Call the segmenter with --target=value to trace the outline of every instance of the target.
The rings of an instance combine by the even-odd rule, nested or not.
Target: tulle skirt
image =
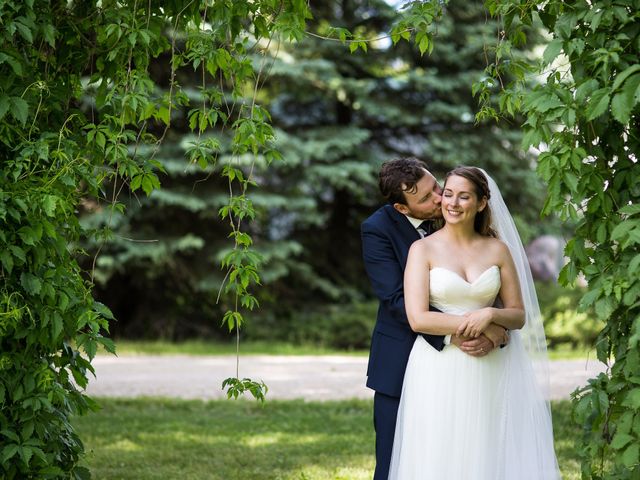
[[[508,346],[480,358],[471,357],[452,345],[439,352],[434,349],[420,336],[416,339],[407,367],[399,409],[389,479],[396,480],[554,480],[560,478],[553,446],[553,435],[549,408],[536,384],[534,372],[521,344],[518,332],[513,332]]]

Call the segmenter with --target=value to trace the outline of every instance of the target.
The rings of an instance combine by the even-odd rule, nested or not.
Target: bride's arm
[[[472,312],[465,316],[465,321],[459,326],[457,333],[467,336],[476,337],[483,333],[487,326],[494,323],[508,330],[513,330],[523,328],[525,321],[525,314],[517,272],[513,260],[507,247],[500,241],[499,263],[501,278],[501,287],[499,294],[504,308],[488,307]]]
[[[464,317],[438,312],[429,311],[429,269],[428,248],[425,240],[419,240],[412,245],[409,251],[404,278],[405,306],[409,323],[413,331],[423,333],[438,335],[443,335],[455,333]]]

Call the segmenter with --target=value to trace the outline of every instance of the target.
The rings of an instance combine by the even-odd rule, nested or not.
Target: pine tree
[[[277,134],[277,146],[283,159],[252,172],[261,187],[251,196],[258,215],[248,228],[264,260],[260,293],[261,309],[247,328],[249,336],[285,334],[299,325],[301,312],[326,309],[329,304],[345,305],[372,298],[361,260],[359,225],[381,202],[375,178],[382,161],[411,154],[424,160],[439,179],[451,168],[463,164],[484,167],[496,179],[526,238],[533,232],[544,191],[532,170],[533,158],[519,152],[521,136],[519,125],[474,124],[478,101],[471,96],[471,84],[481,76],[487,62],[484,47],[495,37],[499,25],[487,19],[482,6],[459,1],[449,1],[444,17],[438,22],[435,48],[429,56],[407,42],[394,45],[385,35],[397,13],[387,2],[346,0],[314,7],[307,37],[297,44],[268,44],[268,56],[254,55],[253,68],[264,70],[261,99],[271,114]],[[216,217],[227,196],[226,185],[215,175],[191,165],[184,158],[185,147],[191,139],[187,133],[188,111],[175,113],[173,137],[166,138],[158,158],[166,170],[162,188],[147,199],[130,198],[126,213],[113,224],[118,236],[101,250],[97,264],[100,298],[110,305],[122,323],[113,329],[116,334],[165,336],[171,338],[217,333],[223,307],[215,303],[223,276],[218,266],[229,229]],[[318,37],[336,37],[331,27],[345,27],[361,38],[370,39],[367,52],[352,52],[338,41]],[[226,132],[208,130],[207,135],[220,145],[220,165],[229,153]],[[180,80],[193,85],[193,99],[202,98],[195,77]],[[167,75],[168,66],[159,61],[156,70],[160,76]],[[158,241],[140,244],[121,237]],[[94,214],[86,220],[94,224],[100,218]],[[183,124],[183,136],[174,126]]]

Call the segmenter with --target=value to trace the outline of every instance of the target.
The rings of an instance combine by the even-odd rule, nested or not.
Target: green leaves
[[[549,43],[545,49],[543,56],[543,61],[545,65],[551,64],[555,60],[562,50],[563,46],[563,40],[556,38]]]
[[[156,174],[152,172],[144,172],[136,175],[132,178],[131,185],[131,190],[135,191],[141,187],[147,196],[151,194],[154,189],[160,189],[160,182]]]
[[[640,64],[630,66],[623,71],[616,75],[614,82],[612,86],[612,90],[616,90],[626,81],[628,77],[632,75],[640,72]]]
[[[577,88],[575,88],[575,98],[577,103],[581,104],[585,102],[588,97],[599,87],[599,83],[596,79],[590,78],[580,84],[577,84]]]
[[[4,107],[2,99],[0,101],[0,119],[3,117],[2,110],[6,113],[7,109],[8,109],[12,116],[23,126],[25,125],[28,117],[28,112],[29,108],[26,101],[19,97],[10,97]]]
[[[587,107],[586,112],[586,118],[588,122],[598,117],[604,113],[607,109],[609,104],[610,98],[610,89],[605,87],[597,90],[592,94]]]
[[[4,63],[8,63],[16,76],[22,76],[23,70],[22,63],[12,55],[9,53],[0,52],[0,65]]]
[[[257,400],[264,402],[268,389],[267,385],[263,381],[257,382],[247,378],[240,379],[231,377],[224,380],[222,384],[222,387],[227,389],[227,397],[236,399],[245,393],[248,392]]]
[[[632,215],[636,215],[640,213],[640,204],[630,204],[621,208],[620,211],[621,214],[632,216]]]
[[[33,43],[34,39],[34,34],[37,29],[34,19],[29,16],[18,16],[14,22],[9,23],[9,28],[15,27],[22,38],[29,43]]]
[[[56,206],[59,200],[58,196],[52,195],[45,195],[43,198],[43,203],[42,207],[46,215],[50,217],[54,217],[56,210]]]
[[[629,446],[625,449],[621,457],[623,465],[629,469],[636,467],[640,461],[640,447],[637,443]]]
[[[196,131],[196,128],[201,134],[210,127],[214,127],[218,121],[220,113],[217,109],[193,109],[189,114],[189,126],[192,131]]]
[[[41,290],[42,286],[41,280],[32,274],[27,272],[23,272],[20,276],[20,282],[25,291],[30,295],[35,296],[39,294]]]
[[[618,91],[613,98],[611,105],[612,114],[617,121],[624,125],[628,123],[632,113],[640,101],[640,65],[635,65],[628,68],[617,76],[615,81],[612,87],[612,91]]]
[[[349,42],[349,51],[352,53],[356,52],[358,49],[362,49],[366,54],[368,48],[367,43],[366,41],[355,41],[355,40]]]
[[[143,12],[126,7],[98,12],[95,7],[60,9],[50,2],[31,0],[2,4],[3,39],[0,48],[0,68],[4,73],[0,96],[0,153],[3,159],[0,177],[0,265],[3,282],[0,288],[0,335],[3,347],[0,357],[0,400],[3,418],[11,420],[0,425],[0,478],[87,478],[88,470],[77,466],[84,447],[72,428],[71,416],[83,414],[95,405],[77,389],[87,384],[92,368],[89,360],[101,345],[114,352],[113,342],[103,336],[113,315],[104,305],[94,303],[87,276],[78,265],[80,240],[85,234],[76,217],[86,206],[103,208],[95,199],[104,199],[103,182],[117,177],[118,188],[127,181],[148,193],[159,186],[158,170],[145,147],[156,145],[157,139],[148,132],[150,123],[166,124],[169,104],[156,97],[155,86],[145,69],[151,55],[160,53],[158,35],[167,23],[156,18],[158,10]],[[91,65],[92,79],[87,79],[87,65]],[[59,32],[65,32],[64,42],[58,39]]]

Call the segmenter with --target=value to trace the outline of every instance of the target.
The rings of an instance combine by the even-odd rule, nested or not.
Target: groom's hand
[[[471,338],[454,335],[451,338],[451,343],[457,346],[459,349],[468,354],[475,357],[481,357],[486,355],[492,351],[494,347],[494,343],[485,335],[483,334],[476,338]]]
[[[493,342],[494,348],[499,346],[506,345],[509,340],[508,331],[503,327],[499,325],[495,324],[490,324],[484,332],[485,335]]]

